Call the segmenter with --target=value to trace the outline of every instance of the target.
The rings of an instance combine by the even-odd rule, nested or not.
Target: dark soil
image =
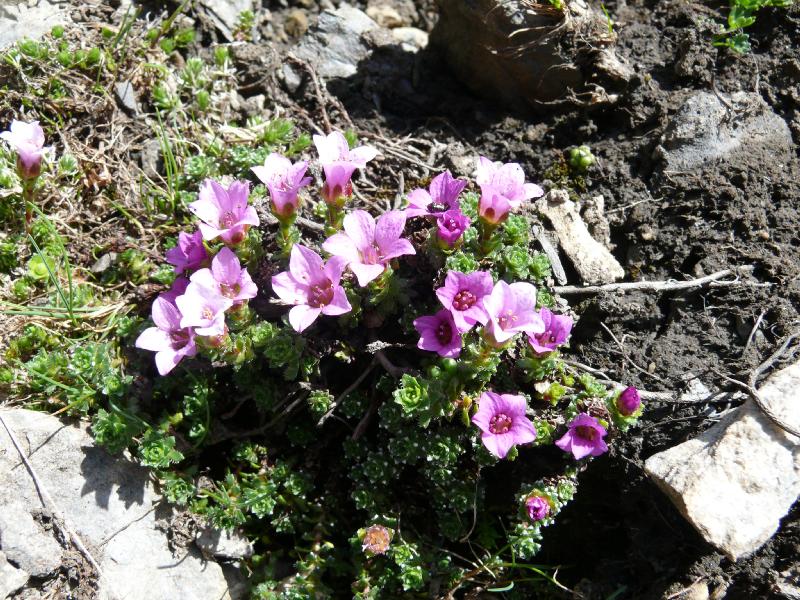
[[[710,387],[732,388],[723,376],[744,379],[800,324],[800,214],[800,164],[796,152],[790,164],[775,164],[769,155],[751,155],[746,161],[709,165],[696,173],[666,174],[652,155],[668,120],[694,91],[756,91],[789,124],[795,143],[800,142],[800,8],[762,11],[751,31],[753,51],[745,56],[712,47],[711,36],[728,11],[721,2],[710,6],[684,2],[607,2],[618,36],[618,51],[635,69],[634,81],[616,106],[593,110],[579,109],[529,115],[509,114],[491,102],[471,96],[434,52],[413,58],[384,48],[363,64],[355,77],[330,84],[360,131],[447,144],[437,163],[451,167],[463,156],[478,152],[497,160],[520,162],[535,181],[562,158],[568,147],[587,143],[600,160],[580,197],[603,195],[616,255],[632,280],[696,278],[726,268],[753,265],[755,277],[773,287],[716,289],[658,295],[644,293],[596,296],[574,306],[581,317],[573,338],[575,359],[602,369],[616,379],[650,390],[678,390],[691,372]],[[770,598],[778,573],[795,564],[800,553],[800,513],[796,507],[785,519],[777,535],[753,556],[734,564],[708,546],[642,472],[642,461],[707,429],[726,406],[694,406],[683,408],[652,402],[638,429],[582,475],[578,496],[547,535],[539,562],[568,565],[560,573],[561,580],[592,598],[662,598],[701,579],[725,598]],[[385,177],[402,168],[408,182],[416,167],[390,158],[382,163]],[[309,91],[296,100],[312,111],[319,109]],[[620,348],[600,325],[605,324],[625,346]],[[760,315],[762,320],[750,344],[746,343]],[[421,180],[430,174],[417,169]]]

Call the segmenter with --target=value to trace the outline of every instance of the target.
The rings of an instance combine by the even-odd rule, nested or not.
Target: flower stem
[[[30,234],[30,228],[32,220],[32,206],[34,206],[36,177],[23,179],[23,195],[22,193],[24,208],[24,225],[26,233]]]
[[[325,229],[325,234],[329,236],[341,230],[344,216],[344,212],[342,208],[328,202],[327,206],[328,208],[327,221]]]
[[[484,257],[489,255],[494,249],[493,234],[499,225],[491,223],[482,219],[480,222],[479,249],[480,254]]]

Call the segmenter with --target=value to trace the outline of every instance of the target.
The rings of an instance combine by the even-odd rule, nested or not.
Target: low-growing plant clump
[[[164,183],[141,186],[142,215],[115,206],[132,227],[159,228],[160,263],[135,243],[119,253],[112,268],[91,273],[72,264],[64,237],[40,207],[55,190],[78,185],[76,157],[44,147],[59,125],[14,119],[2,137],[0,178],[8,193],[2,216],[8,233],[0,246],[0,267],[7,274],[4,312],[32,319],[8,345],[0,378],[38,408],[91,418],[94,437],[112,453],[127,450],[155,472],[164,496],[220,528],[237,529],[255,543],[256,553],[242,562],[257,598],[449,596],[469,588],[493,589],[528,598],[532,587],[558,585],[552,569],[532,563],[546,531],[578,491],[578,474],[638,419],[644,407],[635,388],[615,389],[562,358],[575,320],[566,302],[552,293],[548,258],[534,249],[530,203],[545,191],[527,180],[521,165],[477,157],[473,182],[443,171],[403,196],[403,204],[387,209],[358,193],[357,173],[368,170],[379,151],[358,143],[352,131],[312,136],[317,158],[309,163],[311,138],[285,119],[252,120],[237,130],[238,144],[207,135],[196,119],[219,106],[226,92],[227,53],[220,47],[209,64],[194,58],[185,63],[180,81],[153,70],[150,87],[165,174]],[[104,69],[118,57],[125,35],[110,33],[99,57],[79,55],[54,32],[53,40],[12,52],[18,70],[34,72],[48,55],[67,69]],[[147,53],[171,52],[186,39],[170,21],[141,39]],[[118,288],[127,285],[161,292],[143,308],[124,302]],[[582,174],[595,160],[583,145],[570,154],[570,167]],[[54,319],[66,323],[63,330],[46,325]],[[29,258],[23,270],[16,257]]]

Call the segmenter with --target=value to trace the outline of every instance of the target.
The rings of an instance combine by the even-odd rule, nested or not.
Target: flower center
[[[477,297],[471,292],[467,290],[460,290],[453,299],[452,306],[453,308],[459,311],[464,311],[470,309],[477,301]]]
[[[498,413],[490,419],[489,425],[489,429],[492,434],[505,434],[512,428],[512,419],[504,413]]]
[[[241,289],[240,285],[238,284],[229,285],[224,283],[219,283],[220,292],[223,296],[234,300],[239,293]]]
[[[222,228],[226,229],[230,229],[237,221],[236,217],[232,211],[227,211],[220,219],[219,223]]]
[[[214,316],[214,312],[210,307],[206,306],[201,311],[201,316],[204,320],[209,321],[213,320]]]
[[[444,202],[438,201],[433,201],[428,207],[428,211],[431,213],[439,213],[448,211],[448,206]]]
[[[374,243],[365,249],[362,253],[362,259],[365,264],[376,264],[380,263],[381,256],[380,253],[380,248]]]
[[[437,339],[439,343],[443,345],[448,343],[452,338],[453,333],[452,326],[447,322],[443,321],[437,326],[435,334]]]
[[[588,441],[594,441],[597,436],[597,430],[589,426],[582,425],[577,427],[576,425],[575,430],[578,436]]]
[[[189,341],[189,333],[185,330],[180,330],[178,331],[174,331],[170,333],[170,339],[172,343],[173,348],[178,348],[186,345]]]
[[[445,228],[450,231],[454,232],[459,230],[459,224],[455,218],[450,217],[450,218],[445,219],[444,224]]]
[[[334,293],[332,283],[328,282],[324,284],[311,285],[308,296],[308,305],[314,308],[321,308],[331,303],[333,299]]]
[[[500,326],[504,330],[514,326],[514,325],[519,319],[517,315],[515,315],[513,311],[509,309],[497,319]]]

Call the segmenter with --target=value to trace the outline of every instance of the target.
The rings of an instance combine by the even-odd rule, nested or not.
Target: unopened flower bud
[[[550,511],[550,504],[546,499],[540,496],[531,496],[526,501],[526,505],[529,518],[533,522],[537,522],[542,520],[547,517]]]
[[[618,397],[616,403],[618,411],[624,416],[629,416],[635,413],[641,405],[641,401],[639,393],[636,388],[631,386],[622,391]]]
[[[363,530],[362,543],[362,549],[368,556],[383,555],[388,551],[393,535],[393,531],[386,527],[379,525],[373,525]]]

